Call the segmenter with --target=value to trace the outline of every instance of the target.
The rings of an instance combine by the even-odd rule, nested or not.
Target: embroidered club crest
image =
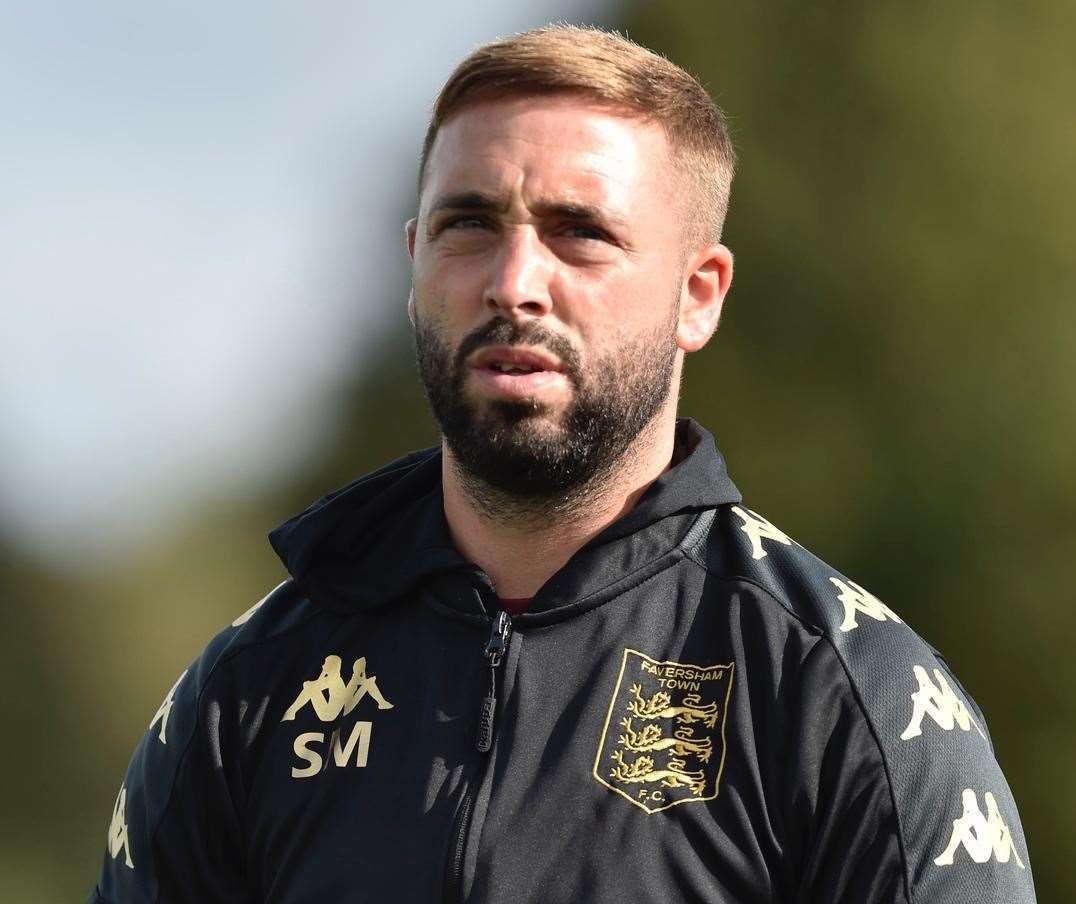
[[[725,755],[725,719],[733,681],[734,663],[703,666],[654,659],[633,649],[626,649],[592,772],[594,779],[650,814],[687,802],[712,800],[717,796]]]

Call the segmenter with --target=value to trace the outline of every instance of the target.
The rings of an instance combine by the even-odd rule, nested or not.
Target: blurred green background
[[[881,597],[944,654],[987,715],[998,755],[1019,803],[1041,902],[1076,900],[1070,815],[1076,810],[1076,674],[1072,569],[1076,556],[1076,315],[1074,311],[1076,211],[1076,8],[1070,3],[984,1],[971,7],[917,2],[741,3],[660,0],[611,10],[605,19],[696,73],[728,112],[741,160],[724,239],[736,253],[736,276],[718,337],[689,362],[682,409],[712,429],[750,506]],[[361,256],[350,291],[357,307],[393,311],[377,341],[356,342],[351,369],[326,379],[317,403],[328,425],[299,463],[269,478],[220,480],[190,498],[179,517],[96,564],[23,540],[17,519],[0,523],[6,627],[0,638],[8,711],[0,901],[79,901],[95,883],[114,798],[128,758],[166,691],[208,638],[283,578],[263,534],[312,500],[387,459],[435,440],[414,373],[404,308],[407,281],[402,240],[397,259],[374,262],[398,283],[384,298],[365,298]],[[395,164],[410,178],[418,147],[400,148]],[[400,194],[399,223],[413,202]]]

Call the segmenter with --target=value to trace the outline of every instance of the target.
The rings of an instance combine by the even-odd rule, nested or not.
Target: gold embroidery
[[[962,815],[953,821],[953,831],[948,846],[933,862],[939,866],[953,865],[955,852],[962,846],[975,863],[986,863],[993,857],[1000,863],[1007,863],[1011,855],[1022,870],[1026,868],[1017,851],[1009,829],[1002,820],[994,795],[985,791],[984,798],[987,808],[987,815],[983,815],[978,803],[975,791],[969,788],[962,792]]]
[[[900,736],[902,740],[908,740],[922,735],[921,723],[928,714],[942,730],[950,731],[958,727],[967,733],[973,726],[985,740],[985,735],[971,715],[963,701],[957,696],[948,683],[943,673],[938,669],[933,669],[937,685],[932,682],[925,668],[919,665],[914,665],[913,672],[918,682],[918,689],[910,695],[914,705],[912,717],[904,732]]]
[[[844,619],[839,627],[842,632],[847,632],[857,628],[856,612],[862,613],[877,621],[891,620],[898,623],[903,622],[891,609],[875,596],[853,581],[846,583],[835,577],[830,577],[830,581],[839,592],[838,597],[844,608]]]
[[[133,869],[134,865],[131,857],[126,816],[126,805],[127,793],[125,785],[121,785],[121,788],[116,799],[108,833],[108,850],[113,859],[117,859],[122,852],[126,866]]]
[[[657,660],[632,649],[625,650],[592,773],[598,782],[651,814],[681,803],[710,800],[717,796],[725,755],[725,720],[732,687],[734,663],[703,666]],[[609,732],[615,715],[620,734]]]
[[[317,679],[303,682],[303,689],[280,721],[294,720],[299,711],[309,703],[322,721],[331,721],[343,714],[349,714],[367,693],[374,699],[379,709],[392,709],[392,704],[380,693],[375,676],[367,676],[365,656],[354,661],[351,679],[345,685],[341,672],[342,661],[340,656],[332,654],[325,657],[321,672]]]
[[[709,761],[713,750],[712,738],[707,737],[697,740],[690,729],[676,729],[672,738],[663,737],[661,728],[656,725],[647,725],[639,732],[635,732],[632,727],[632,719],[621,719],[621,726],[626,732],[619,737],[619,744],[629,750],[638,752],[670,750],[675,756],[682,757],[694,754],[704,763]]]
[[[630,688],[635,700],[628,704],[628,709],[637,716],[644,719],[673,718],[686,723],[697,721],[705,721],[708,727],[712,728],[716,725],[717,707],[716,703],[701,705],[701,699],[698,694],[686,695],[683,699],[684,705],[671,706],[671,695],[661,690],[645,700],[641,697],[641,685],[635,684]]]
[[[738,506],[733,506],[732,510],[742,521],[741,529],[748,537],[752,546],[752,558],[756,561],[769,555],[762,545],[763,538],[787,545],[791,545],[793,541],[784,533],[763,517],[752,511],[744,509]]]
[[[381,711],[395,708],[380,690],[376,676],[367,673],[366,657],[354,659],[350,679],[345,683],[342,672],[343,661],[341,655],[329,654],[324,659],[320,673],[316,679],[302,681],[302,689],[283,715],[281,722],[294,721],[308,704],[321,722],[332,722],[350,714],[367,695]],[[367,719],[353,723],[345,740],[340,726],[335,724],[327,739],[324,731],[308,731],[300,733],[294,738],[293,751],[298,762],[292,764],[291,776],[300,779],[313,777],[330,766],[365,768],[369,760],[373,723]]]
[[[188,670],[185,670],[179,677],[167,694],[164,700],[152,719],[147,730],[152,729],[155,724],[160,720],[159,741],[163,744],[167,744],[166,735],[167,722],[174,702],[174,696],[176,691],[186,675]]]

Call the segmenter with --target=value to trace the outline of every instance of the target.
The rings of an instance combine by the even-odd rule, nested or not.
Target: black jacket
[[[442,511],[439,451],[410,455],[318,503],[270,535],[292,577],[213,640],[167,696],[136,751],[115,806],[101,881],[90,901],[297,904],[301,902],[642,902],[1020,904],[1035,901],[1028,853],[1015,803],[994,756],[983,715],[940,657],[889,608],[744,506],[709,435],[689,421],[678,427],[679,461],[650,488],[636,508],[577,553],[538,593],[526,615],[498,616],[490,581],[452,547]]]

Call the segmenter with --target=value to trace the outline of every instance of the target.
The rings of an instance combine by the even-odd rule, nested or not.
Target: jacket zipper
[[[493,743],[497,698],[497,672],[506,651],[512,628],[511,619],[504,611],[499,611],[492,621],[490,634],[483,651],[489,673],[489,688],[480,706],[476,748],[482,754],[490,752]],[[462,879],[466,841],[473,818],[474,800],[481,778],[481,769],[467,788],[456,821],[448,874],[445,886],[445,904],[456,904],[462,897]]]
[[[507,647],[508,640],[512,627],[510,617],[503,610],[498,612],[492,622],[490,635],[484,650],[484,654],[489,670],[489,690],[481,705],[476,746],[479,752],[488,753],[492,746],[497,695],[497,671]]]

